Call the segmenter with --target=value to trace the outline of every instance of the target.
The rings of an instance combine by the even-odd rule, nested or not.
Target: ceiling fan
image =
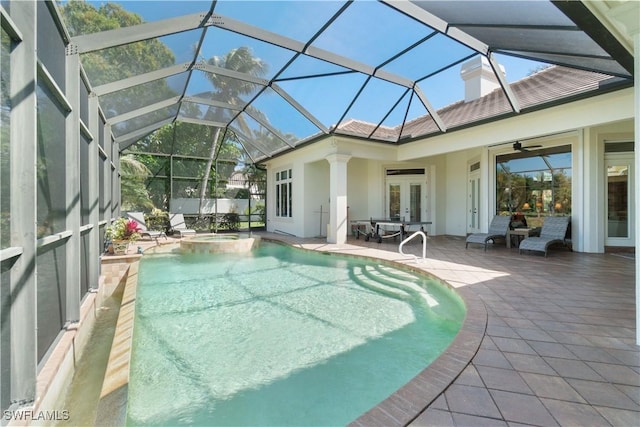
[[[538,148],[543,147],[540,145],[532,145],[527,147],[523,147],[521,142],[520,141],[516,141],[513,145],[513,149],[517,151],[525,152],[532,148]]]

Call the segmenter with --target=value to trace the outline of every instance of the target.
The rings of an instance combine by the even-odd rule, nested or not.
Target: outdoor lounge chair
[[[162,231],[157,231],[149,230],[146,225],[143,212],[128,212],[126,214],[129,219],[136,221],[140,229],[139,234],[143,237],[148,237],[157,241],[158,238],[161,237],[167,238],[166,234]]]
[[[566,216],[562,217],[549,217],[545,218],[539,237],[530,237],[526,238],[520,243],[519,252],[520,254],[524,250],[544,252],[546,258],[548,249],[552,245],[558,243],[565,244],[565,238],[569,224],[570,217]]]
[[[467,236],[465,248],[467,248],[469,243],[476,243],[484,245],[484,250],[486,251],[488,241],[494,242],[500,238],[506,241],[506,237],[511,221],[511,216],[495,215],[491,222],[487,233],[475,233]]]
[[[192,229],[187,229],[186,226],[183,214],[179,213],[170,214],[170,223],[173,231],[178,233],[182,237],[196,234],[196,231]]]

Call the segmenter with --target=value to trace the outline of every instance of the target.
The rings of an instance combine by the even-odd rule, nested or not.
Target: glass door
[[[632,224],[634,216],[633,212],[634,204],[633,173],[633,164],[634,160],[633,156],[610,156],[605,160],[606,176],[606,233],[605,246],[635,246],[635,239]]]
[[[480,175],[479,171],[469,173],[468,181],[468,203],[467,207],[468,215],[468,220],[467,233],[471,234],[480,232],[479,204],[480,202]]]
[[[387,209],[386,216],[392,220],[400,220],[404,221],[417,222],[423,220],[423,205],[422,200],[425,196],[422,183],[418,182],[414,179],[406,178],[396,178],[387,181]]]

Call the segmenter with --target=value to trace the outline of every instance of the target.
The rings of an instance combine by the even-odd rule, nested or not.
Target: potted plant
[[[133,220],[129,220],[125,218],[119,218],[106,228],[105,237],[111,241],[111,245],[113,249],[113,253],[117,255],[121,255],[126,254],[129,243],[136,240],[140,237],[140,229],[138,223]]]

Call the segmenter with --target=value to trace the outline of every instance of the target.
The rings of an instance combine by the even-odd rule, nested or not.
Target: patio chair
[[[142,237],[148,237],[157,241],[159,237],[163,237],[167,240],[167,237],[165,233],[161,231],[157,231],[149,230],[146,225],[143,212],[127,212],[126,214],[127,218],[133,220],[137,222],[140,230],[139,233]]]
[[[469,243],[476,243],[484,245],[484,249],[486,252],[487,244],[490,240],[495,243],[496,239],[502,239],[506,242],[506,237],[511,221],[511,216],[495,215],[491,222],[487,233],[475,233],[468,236],[466,240],[465,250],[467,248]]]
[[[519,252],[520,254],[524,250],[544,252],[545,258],[547,255],[548,249],[551,245],[559,243],[565,244],[565,238],[569,225],[570,217],[566,216],[562,217],[549,217],[545,218],[539,237],[530,237],[526,238],[520,243]]]
[[[187,229],[186,226],[183,214],[179,213],[170,214],[170,223],[173,231],[178,233],[182,237],[196,234],[196,231],[192,229]]]

